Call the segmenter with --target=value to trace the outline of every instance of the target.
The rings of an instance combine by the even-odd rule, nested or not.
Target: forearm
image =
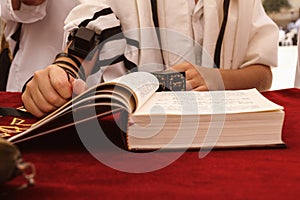
[[[257,64],[246,67],[239,69],[222,69],[202,67],[198,66],[197,68],[190,63],[185,62],[174,66],[170,69],[186,73],[187,85],[187,90],[203,91],[210,90],[232,90],[245,89],[256,88],[260,91],[264,91],[268,90],[271,86],[272,82],[272,73],[270,67],[265,65]]]
[[[21,5],[21,0],[11,0],[12,6],[14,11],[15,10],[19,10]]]
[[[257,65],[253,65],[239,69],[234,70],[230,70],[220,69],[220,72],[223,79],[224,85],[226,90],[235,89],[239,89],[256,88],[260,91],[265,91],[270,89],[272,82],[272,73],[270,67],[265,65],[255,64]]]

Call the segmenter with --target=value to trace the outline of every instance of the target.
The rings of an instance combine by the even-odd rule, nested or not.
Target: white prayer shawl
[[[198,4],[203,3],[204,30],[203,35],[203,46],[205,53],[202,54],[202,62],[199,64],[199,52],[195,46],[200,46],[193,42],[195,38],[193,34],[192,21],[192,17],[187,0],[157,0],[159,25],[162,29],[161,34],[163,57],[159,48],[159,42],[155,33],[150,0],[81,0],[83,4],[74,9],[66,20],[66,25],[65,27],[67,32],[74,28],[81,21],[86,18],[90,18],[95,11],[103,9],[105,7],[111,7],[121,23],[122,29],[126,36],[140,42],[140,50],[130,51],[130,47],[127,46],[126,56],[132,61],[138,64],[140,71],[149,71],[160,70],[164,68],[163,63],[168,67],[181,62],[186,61],[208,67],[213,67],[213,60],[216,44],[223,18],[223,0],[199,0]],[[277,66],[278,28],[274,22],[267,16],[263,8],[260,0],[231,0],[227,25],[221,52],[221,61],[220,68],[229,69],[236,69],[248,66],[254,64],[262,64],[273,67]],[[89,27],[97,30],[97,24],[93,24],[94,27]],[[208,54],[210,59],[204,56]]]

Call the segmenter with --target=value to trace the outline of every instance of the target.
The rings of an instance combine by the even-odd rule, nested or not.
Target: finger
[[[36,77],[40,75],[39,74],[35,74],[34,78],[28,83],[26,88],[25,92],[28,96],[28,98],[31,102],[31,106],[36,108],[34,109],[36,110],[37,109],[41,112],[46,113],[50,112],[56,109],[58,107],[54,104],[49,103],[49,102],[42,93],[41,89],[40,88],[41,85],[47,85],[48,80],[46,79],[45,78],[43,82],[39,82],[40,77]],[[47,91],[51,91],[51,89],[47,89],[46,92],[47,94]],[[43,73],[41,73],[42,78],[44,77]]]
[[[61,98],[57,100],[65,100],[69,99],[72,95],[72,85],[69,80],[70,77],[69,76],[62,68],[55,66],[49,70],[49,74],[50,84]]]
[[[202,77],[200,71],[197,71],[199,70],[195,67],[189,67],[191,68],[187,69],[186,73],[185,71],[186,80],[191,80],[196,78],[200,76],[201,77]]]
[[[53,86],[50,79],[50,73],[52,69],[53,71],[54,66],[49,66],[51,67],[46,68],[46,70],[42,70],[35,73],[32,83],[30,83],[30,87],[32,84],[32,90],[31,94],[35,102],[35,103],[39,105],[38,107],[44,111],[52,110],[54,109],[50,107],[52,107],[56,108],[59,107],[66,102],[66,99],[60,96],[60,95],[57,91]],[[63,70],[56,66],[54,67],[57,68],[61,70]]]
[[[209,91],[207,86],[206,85],[202,85],[200,86],[199,86],[193,89],[195,91]]]
[[[39,118],[40,118],[46,115],[46,113],[42,112],[37,106],[34,102],[29,92],[25,90],[25,91],[22,95],[21,97],[23,104],[27,111],[28,111],[35,116]]]
[[[49,100],[49,97],[47,100],[46,97],[41,93],[43,92],[39,89],[32,92],[30,92],[31,97],[32,101],[37,109],[39,109],[39,111],[45,113],[49,113],[57,109],[60,105],[58,100],[56,101],[52,100],[55,98]],[[51,101],[53,102],[55,103],[51,103]]]
[[[198,75],[198,76],[193,77],[193,78],[186,81],[187,86],[187,90],[193,90],[201,86],[206,85],[205,81]]]
[[[186,72],[185,70],[185,77],[187,81],[191,80],[195,77],[192,72],[191,70],[187,70]]]
[[[191,81],[188,81],[187,79],[186,84],[186,90],[189,91],[193,90],[193,85],[192,87]]]
[[[188,70],[191,66],[191,65],[192,64],[186,62],[182,63],[172,66],[170,69],[178,72],[184,72]]]

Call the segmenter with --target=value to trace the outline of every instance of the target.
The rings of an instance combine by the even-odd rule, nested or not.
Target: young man
[[[270,88],[272,80],[271,66],[277,66],[278,28],[265,13],[260,0],[239,1],[235,0],[169,0],[157,1],[157,21],[161,29],[158,35],[154,28],[155,24],[153,7],[150,0],[127,0],[125,5],[123,0],[85,0],[84,3],[74,9],[67,18],[65,26],[67,33],[78,26],[84,26],[100,35],[106,30],[121,26],[126,39],[125,52],[125,58],[138,66],[139,70],[144,71],[164,70],[170,68],[177,71],[186,71],[187,90],[211,90],[256,88],[262,91]],[[42,71],[38,71],[27,85],[26,89],[22,97],[25,107],[36,116],[42,116],[60,106],[71,97],[74,84],[78,86],[78,81],[74,81],[66,76],[63,69],[54,64]],[[104,81],[121,75],[127,72],[126,61],[119,65],[112,65],[98,71],[97,75]],[[65,60],[74,65],[73,59],[65,58],[59,58]],[[106,53],[113,48],[107,48],[107,51],[101,50],[100,55]],[[117,47],[112,42],[106,45],[110,47]],[[226,24],[224,35],[222,33],[222,25]],[[111,9],[113,13],[106,13],[107,9]],[[213,67],[218,59],[217,69]],[[135,45],[133,41],[137,41],[139,45]],[[218,44],[220,39],[222,45]],[[160,46],[163,51],[158,50]],[[86,68],[86,72],[91,71]]]

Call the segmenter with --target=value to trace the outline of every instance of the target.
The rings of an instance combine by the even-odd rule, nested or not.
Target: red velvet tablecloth
[[[35,186],[18,191],[13,189],[22,181],[21,177],[16,178],[0,189],[0,199],[106,199],[196,199],[299,199],[300,193],[300,89],[288,89],[284,90],[274,91],[262,93],[269,99],[285,107],[286,114],[283,131],[283,140],[288,144],[286,149],[257,149],[235,150],[216,150],[211,152],[203,158],[199,158],[199,151],[190,151],[186,152],[174,162],[161,169],[145,173],[127,173],[107,166],[99,161],[87,151],[78,138],[76,133],[52,134],[19,146],[24,159],[35,164],[37,171]],[[18,93],[0,93],[0,106],[17,106],[20,102]],[[154,153],[151,159],[143,161],[145,166],[162,163],[177,152]],[[110,159],[120,166],[124,165],[128,160],[112,155]],[[101,153],[109,155],[109,151]]]

